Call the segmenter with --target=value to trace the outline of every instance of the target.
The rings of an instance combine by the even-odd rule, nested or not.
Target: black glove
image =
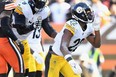
[[[20,40],[17,40],[15,41],[20,49],[22,55],[24,52],[24,47]]]

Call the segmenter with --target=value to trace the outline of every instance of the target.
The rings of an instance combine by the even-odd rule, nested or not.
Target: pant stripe
[[[24,73],[24,65],[22,57],[20,52],[12,40],[9,38],[9,42],[13,48],[15,52],[16,53],[19,60],[20,72],[23,73]]]
[[[46,68],[45,73],[45,77],[48,77],[49,66],[50,62],[49,64],[51,56],[51,55],[48,51],[47,57],[46,55],[45,66],[45,70]]]

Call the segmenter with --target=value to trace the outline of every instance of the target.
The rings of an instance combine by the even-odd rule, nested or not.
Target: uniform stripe
[[[68,29],[74,36],[75,31],[74,27],[70,26],[69,24],[65,24],[67,30]]]
[[[45,77],[48,77],[48,75],[50,63],[51,54],[50,54],[48,50],[48,53],[46,57],[45,64],[45,70],[46,68],[45,73]]]
[[[19,62],[20,72],[23,73],[24,73],[24,65],[23,60],[21,54],[19,50],[11,39],[9,37],[9,42],[15,51],[15,52],[17,55]]]
[[[20,6],[17,6],[15,9],[15,11],[16,13],[23,14],[22,9]]]

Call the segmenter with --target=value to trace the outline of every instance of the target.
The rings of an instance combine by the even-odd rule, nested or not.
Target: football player
[[[43,64],[44,62],[42,56],[41,58],[41,53],[43,53],[41,42],[41,29],[43,28],[46,33],[51,37],[54,38],[56,36],[57,32],[52,28],[48,22],[48,17],[50,13],[50,10],[48,6],[46,6],[47,0],[22,0],[18,5],[16,9],[14,10],[13,17],[13,24],[12,22],[15,31],[17,31],[17,34],[22,41],[23,39],[24,48],[25,50],[23,55],[24,63],[26,71],[30,72],[28,74],[29,77],[41,77],[42,75],[43,68]],[[30,47],[32,51],[31,53],[30,51]],[[28,40],[27,42],[27,37],[29,37]],[[28,42],[29,40],[29,44]],[[38,57],[40,58],[37,58]]]
[[[100,34],[99,28],[100,30],[100,26],[99,22],[96,21],[96,16],[94,19],[94,15],[92,9],[91,10],[90,6],[83,2],[79,2],[81,3],[78,3],[74,6],[71,9],[72,14],[72,18],[68,20],[65,24],[63,28],[57,35],[54,40],[55,41],[52,47],[51,45],[50,48],[45,60],[45,77],[59,77],[59,73],[60,73],[65,77],[81,77],[82,70],[78,63],[74,60],[71,54],[72,52],[76,52],[75,51],[78,47],[83,41],[83,40],[87,39],[94,47],[100,47],[101,43]],[[93,33],[94,31],[94,35]]]
[[[18,77],[23,77],[24,69],[23,61],[21,53],[20,53],[22,49],[22,53],[23,51],[23,46],[16,36],[14,34],[11,28],[10,24],[11,22],[10,17],[12,10],[16,8],[16,4],[11,2],[0,2],[0,14],[1,12],[0,17],[0,77],[7,77],[8,68],[7,64],[9,64],[13,69],[15,73],[15,75],[13,76]],[[20,46],[21,50],[19,48]]]

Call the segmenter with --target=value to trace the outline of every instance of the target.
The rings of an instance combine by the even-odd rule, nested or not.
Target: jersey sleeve
[[[76,25],[77,23],[75,21],[71,20],[67,21],[65,24],[65,28],[68,29],[74,36],[76,29]]]
[[[19,14],[23,14],[22,9],[19,5],[15,8],[15,12]]]
[[[17,7],[15,8],[15,12],[19,14],[24,14],[25,12],[29,13],[29,10],[31,12],[29,8],[30,8],[28,3],[27,0],[23,0],[19,2]]]
[[[43,10],[42,10],[40,14],[42,18],[42,20],[43,20],[49,17],[51,12],[49,7],[47,6],[45,6]]]

